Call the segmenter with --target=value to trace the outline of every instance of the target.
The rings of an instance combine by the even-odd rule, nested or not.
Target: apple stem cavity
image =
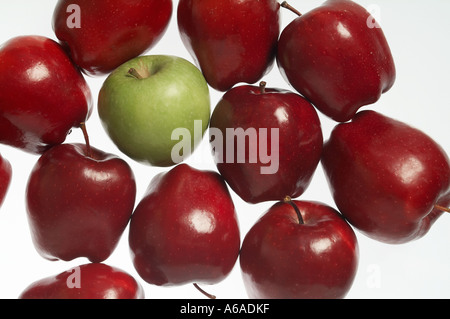
[[[86,124],[87,123],[83,122],[81,124],[80,122],[80,127],[83,133],[84,139],[85,139],[86,149],[87,154],[86,155],[91,158],[92,158],[92,152],[90,144],[89,137],[86,126]]]
[[[293,202],[290,196],[286,196],[283,201],[283,202],[288,204],[292,206],[294,209],[296,213],[298,218],[299,224],[303,225],[304,223],[304,221],[300,211],[296,204]]]
[[[303,15],[296,9],[287,2],[288,1],[284,1],[281,3],[281,7],[283,7],[290,10],[291,11],[299,16]]]
[[[450,213],[450,208],[438,205],[435,205],[434,207],[439,210]]]
[[[208,293],[209,292],[204,291],[202,288],[201,289],[197,283],[193,283],[194,287],[204,295],[210,299],[216,299],[216,296]]]

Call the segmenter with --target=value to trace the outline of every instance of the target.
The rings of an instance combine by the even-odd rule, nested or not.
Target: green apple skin
[[[166,167],[176,164],[172,158],[172,150],[176,144],[183,140],[183,136],[177,136],[173,141],[172,134],[175,129],[189,130],[190,136],[191,154],[200,142],[209,124],[211,109],[210,95],[207,83],[200,70],[190,62],[180,57],[165,55],[148,55],[135,58],[121,65],[108,76],[99,92],[98,105],[99,116],[103,126],[113,142],[125,155],[138,162],[155,166]],[[202,120],[201,139],[198,138],[199,133],[194,134],[194,121]],[[129,73],[131,69],[138,71],[133,75]],[[190,154],[183,154],[184,159]]]

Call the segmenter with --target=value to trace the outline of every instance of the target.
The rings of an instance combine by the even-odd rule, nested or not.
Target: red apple
[[[142,287],[132,276],[118,268],[99,263],[89,263],[71,269],[54,276],[49,277],[36,281],[29,286],[20,294],[19,299],[144,299],[144,291]]]
[[[352,286],[357,271],[359,259],[359,250],[356,236],[352,228],[336,210],[322,203],[302,201],[293,201],[289,198],[275,204],[257,221],[244,238],[240,255],[240,265],[246,290],[250,298],[273,299],[333,299],[344,298]]]
[[[136,193],[136,185],[133,172],[126,162],[113,154],[109,154],[84,144],[64,144],[53,147],[43,154],[34,167],[29,179],[26,191],[26,202],[29,222],[33,241],[36,248],[40,255],[49,260],[62,260],[67,261],[80,257],[85,257],[94,262],[101,262],[108,258],[115,248],[128,223],[134,208]]]
[[[11,183],[12,171],[11,163],[0,155],[0,208],[4,200],[10,184]]]
[[[178,26],[182,41],[202,71],[209,85],[218,91],[226,91],[239,82],[254,83],[261,79],[273,66],[280,29],[279,3],[275,0],[252,1],[248,0],[180,0],[178,7]]]
[[[158,175],[153,178],[145,195],[136,208],[131,220],[129,232],[129,242],[133,263],[138,273],[146,282],[160,286],[169,286],[196,283],[214,284],[222,280],[230,273],[238,258],[240,245],[240,232],[234,205],[225,182],[219,174],[213,171],[201,171],[184,164],[180,164],[169,171]]]
[[[0,47],[0,142],[33,153],[41,153],[54,145],[63,143],[67,135],[73,127],[78,127],[89,118],[92,110],[92,99],[91,92],[83,76],[71,61],[60,45],[54,41],[45,37],[37,36],[19,36],[8,41]]]
[[[373,23],[373,19],[367,11],[360,5],[350,0],[329,0],[322,5],[298,17],[293,21],[282,31],[279,41],[277,57],[278,66],[285,79],[300,93],[313,103],[322,113],[339,122],[345,122],[351,119],[361,106],[374,103],[393,86],[396,74],[393,58],[387,41],[382,30],[378,25]]]
[[[447,155],[439,145],[423,132],[406,124],[373,111],[362,111],[357,114],[350,123],[336,125],[324,147],[322,162],[337,207],[350,223],[369,237],[392,244],[404,243],[424,236],[450,203],[450,163]]]
[[[84,0],[75,1],[69,0],[59,0],[55,8],[53,16],[53,28],[57,37],[68,50],[74,62],[87,73],[93,75],[102,75],[110,72],[125,62],[145,52],[155,46],[164,34],[168,26],[172,13],[172,0],[120,0],[110,1],[102,0],[98,1]]]
[[[294,198],[298,197],[306,190],[319,163],[323,144],[323,138],[320,121],[317,112],[309,102],[299,95],[286,90],[270,88],[265,88],[265,81],[259,87],[247,85],[237,86],[228,91],[217,104],[211,117],[210,132],[210,140],[215,156],[215,160],[218,170],[233,190],[245,201],[251,203],[273,200],[279,200],[288,195]]]

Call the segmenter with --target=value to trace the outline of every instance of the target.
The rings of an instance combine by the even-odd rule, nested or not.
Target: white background
[[[377,9],[376,15],[390,44],[397,67],[397,79],[394,86],[377,104],[366,107],[403,121],[422,130],[433,138],[449,152],[450,89],[449,85],[450,63],[449,58],[450,2],[443,0],[424,1],[420,0],[358,0],[364,7]],[[360,250],[360,265],[354,284],[346,298],[450,298],[450,234],[450,215],[443,215],[425,237],[411,243],[395,246],[379,243],[357,232]],[[51,262],[39,256],[31,241],[24,201],[25,188],[29,174],[38,157],[0,144],[0,153],[11,162],[13,167],[13,181],[0,212],[0,298],[16,298],[30,284],[36,280],[62,272],[87,262],[84,258],[68,262]],[[2,1],[0,5],[0,44],[18,35],[38,34],[56,39],[51,26],[51,19],[56,0],[17,0],[13,1]],[[116,250],[105,263],[122,269],[134,276],[143,285],[147,298],[204,298],[190,285],[175,287],[158,287],[145,283],[136,273],[131,262],[127,240],[128,232],[127,228]],[[180,40],[176,20],[176,8],[179,1],[174,1],[174,13],[169,27],[164,37],[148,54],[165,54],[181,56],[193,62]],[[208,291],[220,298],[247,298],[238,263],[229,277],[217,285],[204,287]],[[270,202],[254,205],[247,204],[233,194],[241,228],[242,238],[259,216],[274,203]],[[125,158],[111,142],[101,126],[96,109],[87,124],[92,145],[103,150],[117,154]],[[318,200],[334,207],[321,167],[319,167],[309,188],[300,198],[306,200]],[[168,170],[141,165],[126,158],[135,172],[138,187],[137,202],[141,199],[150,180],[156,173]],[[209,152],[209,146],[206,138],[201,146],[187,162],[195,168],[216,170]],[[264,79],[270,87],[289,88],[276,67]],[[322,0],[292,0],[289,2],[303,13],[321,4]],[[87,77],[95,102],[105,77]],[[326,140],[335,123],[320,115]],[[74,130],[65,142],[84,142],[80,130]],[[283,27],[296,17],[289,11],[282,9],[282,19]],[[211,106],[215,106],[223,93],[211,90]]]

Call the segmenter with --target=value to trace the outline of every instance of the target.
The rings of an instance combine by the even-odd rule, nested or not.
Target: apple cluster
[[[48,261],[70,261],[83,257],[90,261],[76,269],[31,283],[19,298],[134,298],[146,298],[141,282],[126,272],[106,264],[128,227],[128,242],[133,265],[143,282],[161,287],[193,284],[206,295],[199,285],[220,283],[238,263],[249,298],[282,299],[344,298],[351,289],[358,269],[359,247],[355,231],[382,243],[401,244],[421,238],[450,207],[450,160],[442,147],[422,131],[373,110],[359,110],[376,102],[393,87],[397,73],[385,34],[366,9],[352,0],[329,0],[303,15],[284,0],[179,0],[176,9],[172,0],[111,1],[97,0],[59,0],[54,9],[52,25],[57,41],[40,35],[20,35],[0,45],[0,143],[38,156],[25,188],[25,202],[31,237],[37,252]],[[194,62],[175,55],[155,55],[147,54],[165,34],[175,9],[180,37]],[[336,206],[302,198],[321,162]],[[267,202],[272,204],[243,236],[232,193],[249,205]],[[120,154],[111,154],[91,145],[88,126],[92,112],[97,111],[104,130]],[[184,163],[207,135],[217,170],[201,170]],[[136,177],[129,161],[167,169],[153,177],[143,197],[137,202]],[[0,156],[0,206],[5,197],[12,178],[13,165]],[[263,77],[274,69],[279,71],[290,89],[270,87]],[[96,103],[85,77],[106,76]],[[337,124],[325,142],[319,113]],[[66,138],[74,129],[82,132],[86,143],[66,143]],[[280,20],[282,9],[297,16],[282,30]],[[211,89],[224,94],[212,108]]]

